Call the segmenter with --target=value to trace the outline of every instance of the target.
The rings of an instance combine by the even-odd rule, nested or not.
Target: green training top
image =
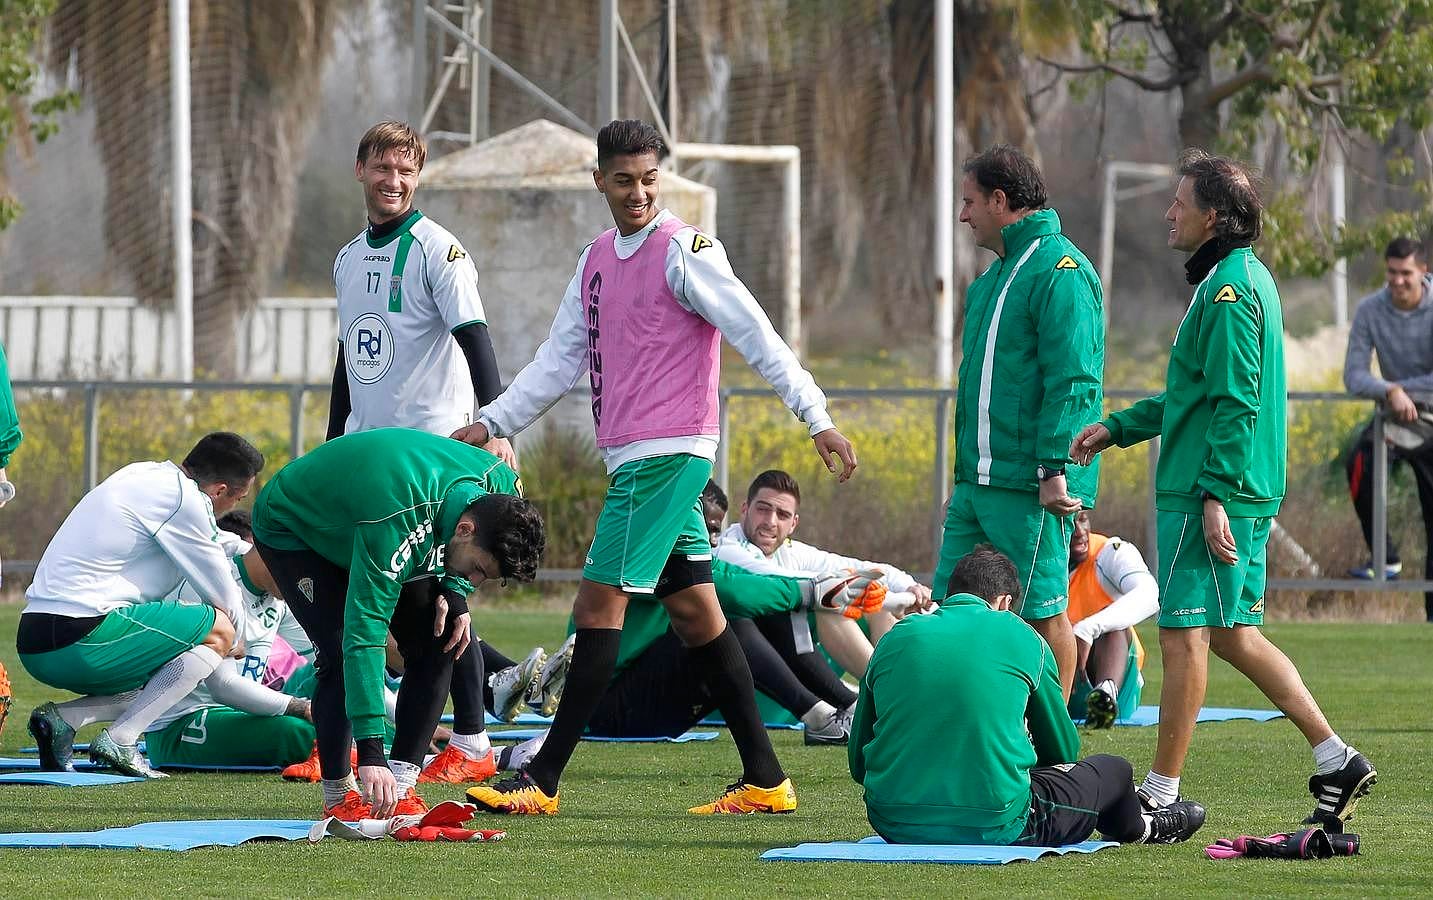
[[[253,508],[253,531],[259,542],[281,550],[310,550],[350,572],[345,606],[343,647],[346,706],[356,740],[384,735],[383,683],[386,639],[402,583],[428,576],[442,578],[445,588],[466,596],[473,588],[465,579],[448,576],[444,569],[444,550],[464,510],[477,498],[490,493],[521,494],[517,474],[493,454],[449,438],[409,429],[387,428],[346,435],[327,442],[280,469],[261,490]]]
[[[1234,249],[1211,270],[1195,291],[1193,301],[1177,332],[1167,368],[1166,390],[1107,417],[1104,422],[1117,446],[1125,447],[1163,435],[1156,477],[1156,507],[1162,510],[1201,514],[1203,491],[1222,502],[1231,517],[1264,517],[1277,515],[1286,489],[1286,395],[1281,304],[1272,275],[1248,247]]]
[[[3,344],[0,344],[0,468],[8,467],[11,456],[18,447],[22,439],[22,434],[12,392]]]
[[[1044,208],[1002,228],[1005,251],[967,290],[955,419],[956,481],[1037,492],[1037,466],[1067,467],[1067,491],[1089,507],[1094,505],[1099,461],[1086,468],[1072,465],[1067,452],[1075,435],[1101,412],[1105,345],[1102,290],[1092,264],[1062,233],[1057,212]]]
[[[1035,766],[1075,762],[1081,745],[1063,699],[1056,662],[1046,642],[1014,613],[992,611],[983,600],[968,594],[955,594],[929,615],[909,616],[896,624],[876,646],[859,693],[848,749],[851,776],[863,786],[869,819],[878,832],[897,843],[1012,844],[1025,828],[1031,802],[1029,770]]]

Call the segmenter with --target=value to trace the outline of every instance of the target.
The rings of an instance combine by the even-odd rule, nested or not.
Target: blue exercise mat
[[[260,773],[279,771],[284,767],[275,765],[204,765],[181,763],[167,763],[162,766],[158,766],[161,770],[235,772],[256,772]],[[9,768],[20,769],[38,769],[40,764],[38,758],[0,758],[0,770]],[[81,770],[109,768],[83,758],[75,758],[72,765]],[[88,745],[76,745],[75,750],[80,753],[86,752]],[[23,748],[21,752],[37,752],[32,748]]]
[[[32,757],[22,758],[0,758],[0,770],[17,770],[38,771],[40,767],[40,759]],[[87,759],[77,758],[72,763],[77,770],[92,770],[106,768],[97,765]]]
[[[689,731],[675,737],[658,736],[618,737],[583,735],[582,740],[598,742],[644,743],[683,743],[695,741],[714,741],[718,736],[717,732],[699,731]],[[545,733],[546,729],[512,729],[488,732],[490,739],[494,741],[522,741],[531,739]]]
[[[533,712],[524,712],[519,714],[513,723],[507,723],[495,717],[489,713],[485,713],[485,725],[490,726],[500,726],[508,724],[535,725],[551,725],[552,719]],[[451,725],[454,721],[454,714],[446,713],[441,716],[441,723]]]
[[[772,730],[804,730],[804,725],[799,722],[793,722],[789,723],[781,722],[764,722],[765,729]],[[702,720],[698,724],[711,727],[726,727],[726,723],[722,717],[718,715],[713,715]]]
[[[18,833],[0,834],[0,847],[132,849],[155,849],[181,851],[203,846],[235,846],[253,840],[306,840],[313,822],[308,820],[198,820],[142,823],[136,825],[89,832]]]
[[[764,852],[760,858],[767,861],[839,861],[897,863],[901,862],[988,865],[999,865],[1019,861],[1034,861],[1049,856],[1059,856],[1071,853],[1089,853],[1120,845],[1114,842],[1092,841],[1058,847],[986,846],[982,845],[914,845],[888,844],[878,836],[872,836],[856,842],[801,843],[795,847],[777,848]]]
[[[51,786],[74,787],[99,786],[142,781],[146,780],[140,777],[98,772],[60,772],[25,771],[17,772],[0,773],[0,785],[33,784]]]
[[[1263,722],[1284,717],[1281,712],[1274,710],[1260,710],[1236,708],[1204,707],[1200,709],[1196,722],[1200,723],[1229,721],[1234,720],[1248,720]],[[1159,718],[1159,706],[1139,706],[1132,717],[1116,719],[1116,726],[1150,726],[1157,725]],[[1084,720],[1077,720],[1076,724],[1082,724]]]
[[[90,743],[78,743],[72,745],[72,751],[77,754],[83,754],[88,752],[90,748]],[[38,747],[34,746],[29,746],[21,748],[20,752],[26,754],[38,754]],[[147,746],[145,740],[139,740],[136,745],[137,750],[142,753],[147,752]]]

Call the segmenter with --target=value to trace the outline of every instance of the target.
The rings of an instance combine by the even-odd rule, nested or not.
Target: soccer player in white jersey
[[[766,470],[751,482],[737,522],[727,527],[716,546],[714,555],[720,560],[758,573],[802,577],[845,569],[877,569],[887,574],[887,589],[899,615],[909,608],[927,609],[933,597],[930,589],[896,566],[843,556],[791,538],[799,523],[800,490],[797,481],[783,470]],[[864,674],[875,644],[897,620],[890,610],[865,616],[870,630],[869,639],[853,619],[836,616],[815,616],[820,644],[841,667],[859,678]],[[812,642],[806,616],[793,617],[798,646],[807,646]]]
[[[1076,516],[1070,546],[1068,615],[1073,627],[1077,648],[1075,683],[1068,706],[1073,718],[1083,713],[1087,725],[1094,728],[1111,728],[1117,717],[1130,715],[1139,707],[1144,652],[1133,626],[1159,612],[1159,587],[1137,547],[1117,536],[1108,536],[1092,531],[1088,511],[1083,510]]]
[[[113,721],[90,745],[91,758],[131,775],[159,778],[136,748],[137,741],[154,720],[197,686],[235,648],[236,626],[246,614],[213,515],[230,510],[249,492],[265,461],[259,451],[237,434],[219,432],[202,437],[179,466],[169,462],[140,462],[123,467],[83,497],[65,520],[42,555],[21,616],[16,643],[22,664],[37,681],[86,696],[61,704],[45,703],[32,713],[28,727],[38,744],[43,768],[70,771],[76,722]],[[203,604],[160,600],[175,590],[187,578]]]
[[[354,174],[362,186],[369,225],[338,253],[333,270],[340,328],[327,438],[383,427],[408,427],[444,436],[472,422],[481,404],[491,401],[502,387],[479,290],[475,263],[456,237],[412,205],[427,153],[420,135],[403,122],[383,121],[369,128],[359,142]],[[496,764],[484,723],[484,657],[498,665],[509,662],[483,644],[478,652],[460,655],[436,684],[424,673],[408,682],[410,691],[429,691],[451,684],[456,717],[448,747],[419,774],[419,782],[477,782],[495,773]],[[514,454],[507,438],[491,438],[482,446],[516,469]],[[428,579],[405,586],[405,592],[437,592],[436,580]],[[524,660],[522,672],[534,673],[544,660],[539,656]]]
[[[738,641],[721,612],[712,582],[711,550],[698,498],[709,479],[718,441],[717,396],[721,337],[733,344],[807,426],[816,450],[831,471],[846,481],[857,465],[853,447],[833,426],[823,395],[732,270],[721,244],[658,206],[660,162],[667,149],[657,130],[639,120],[609,122],[598,134],[595,179],[616,224],[582,251],[546,341],[500,397],[483,408],[476,423],[454,435],[477,443],[524,430],[586,374],[590,381],[596,441],[611,479],[573,607],[575,638],[566,688],[543,747],[515,777],[469,790],[467,795],[488,811],[554,815],[558,809],[558,780],[620,661],[623,628],[661,620],[650,613],[664,610],[729,726],[744,768],[741,777],[714,802],[690,809],[695,814],[791,811],[796,805],[795,791],[776,757],[756,707],[752,676]]]

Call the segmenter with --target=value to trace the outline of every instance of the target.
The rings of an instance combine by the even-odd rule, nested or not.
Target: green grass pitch
[[[1381,778],[1351,825],[1364,836],[1364,857],[1317,862],[1205,860],[1201,846],[1216,837],[1286,830],[1313,808],[1305,783],[1312,766],[1306,744],[1287,721],[1199,725],[1185,778],[1183,793],[1208,805],[1209,821],[1193,842],[1173,847],[1126,847],[1093,855],[995,867],[758,862],[763,849],[806,841],[854,839],[871,833],[841,748],[802,746],[798,732],[773,732],[780,756],[798,789],[801,808],[790,816],[692,817],[684,808],[713,798],[739,769],[731,739],[681,745],[581,745],[562,785],[562,814],[553,818],[485,818],[481,824],[508,829],[508,840],[494,845],[291,843],[188,851],[0,850],[0,897],[230,896],[235,897],[376,896],[716,895],[931,896],[1026,894],[1093,897],[1318,895],[1336,897],[1428,894],[1433,888],[1433,778],[1426,763],[1433,745],[1433,627],[1418,625],[1283,624],[1267,631],[1293,658],[1339,732],[1372,757]],[[159,820],[214,818],[309,818],[319,812],[317,787],[284,783],[275,776],[185,774],[160,782],[101,788],[0,787],[0,831],[81,830]],[[505,604],[477,610],[479,632],[512,656],[539,642],[551,648],[561,642],[564,614]],[[1,652],[15,686],[15,705],[0,748],[8,756],[30,742],[23,725],[31,707],[53,694],[27,677],[10,649]],[[1129,756],[1139,776],[1147,768],[1156,736],[1153,727],[1082,733],[1085,753],[1111,752]],[[1217,661],[1211,671],[1209,705],[1268,707],[1256,690]],[[1146,702],[1156,702],[1160,674],[1157,641],[1149,631]],[[13,635],[20,606],[0,606],[0,635]],[[457,786],[425,786],[428,801],[462,797]]]

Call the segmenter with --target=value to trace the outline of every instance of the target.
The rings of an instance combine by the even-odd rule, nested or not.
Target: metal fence
[[[83,485],[86,492],[100,482],[100,442],[104,396],[145,391],[193,393],[242,392],[276,395],[288,400],[288,449],[291,456],[302,455],[315,437],[305,427],[305,403],[312,397],[329,393],[330,384],[309,382],[209,382],[141,381],[125,382],[40,380],[17,380],[12,386],[19,391],[50,391],[79,396],[83,401]],[[954,460],[951,419],[955,403],[955,390],[920,388],[827,389],[826,394],[833,403],[858,403],[871,408],[895,401],[921,401],[928,406],[935,446],[929,479],[931,497],[929,526],[933,544],[938,549],[944,514],[944,501],[950,494]],[[1384,574],[1388,511],[1389,452],[1380,417],[1374,416],[1373,519],[1373,580],[1325,577],[1317,565],[1309,566],[1313,577],[1269,579],[1269,588],[1276,590],[1321,591],[1433,591],[1433,580],[1388,580]],[[726,488],[732,488],[730,440],[743,426],[732,418],[733,401],[760,398],[774,404],[778,402],[768,388],[728,387],[721,389],[720,443],[713,477]],[[1154,477],[1160,447],[1157,439],[1145,445],[1149,479],[1145,527],[1147,535],[1154,535]],[[1294,392],[1289,395],[1290,404],[1323,403],[1368,405],[1368,401],[1335,392]],[[1147,396],[1148,391],[1117,389],[1106,391],[1108,401],[1131,401]],[[35,560],[4,560],[5,574],[34,571]],[[572,580],[579,576],[575,570],[545,570],[543,580]],[[1286,551],[1312,562],[1286,531],[1280,539]],[[1152,568],[1157,564],[1155,541],[1147,538],[1142,548]],[[585,389],[572,391],[573,401],[585,401]]]

